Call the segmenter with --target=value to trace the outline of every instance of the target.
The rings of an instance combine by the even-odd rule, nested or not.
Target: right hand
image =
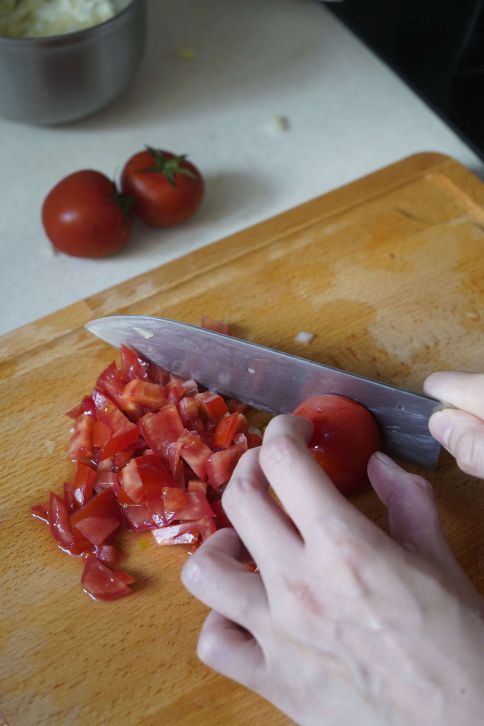
[[[425,393],[456,408],[445,408],[433,414],[429,422],[429,429],[434,438],[454,456],[460,469],[464,472],[475,477],[484,478],[484,374],[460,372],[437,372],[430,375],[423,384]]]

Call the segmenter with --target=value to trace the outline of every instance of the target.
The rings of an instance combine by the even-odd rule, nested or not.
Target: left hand
[[[308,452],[306,444],[311,428],[306,419],[282,415],[269,422],[261,448],[248,451],[241,459],[223,496],[223,505],[235,528],[216,531],[188,561],[182,572],[183,584],[211,609],[199,638],[198,652],[202,662],[263,696],[296,721],[320,726],[438,724],[442,726],[481,726],[484,703],[482,684],[483,623],[477,613],[484,605],[456,562],[442,534],[429,482],[407,473],[381,453],[371,457],[368,472],[375,491],[388,509],[392,539],[365,517],[341,495]],[[245,546],[259,566],[259,573],[249,572],[242,562]],[[271,485],[283,508],[268,493]]]

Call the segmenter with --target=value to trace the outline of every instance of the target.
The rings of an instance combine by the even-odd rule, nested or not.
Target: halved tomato
[[[314,432],[308,445],[316,459],[342,493],[348,496],[360,491],[368,484],[367,466],[370,456],[381,447],[381,435],[376,421],[371,413],[364,406],[353,400],[340,395],[326,394],[304,401],[293,413],[308,418],[313,422]]]

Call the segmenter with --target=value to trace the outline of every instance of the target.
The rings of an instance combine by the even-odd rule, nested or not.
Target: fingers
[[[371,457],[368,467],[368,474],[375,492],[388,509],[389,525],[393,539],[409,550],[418,552],[428,558],[441,562],[443,552],[445,557],[449,551],[441,530],[438,514],[434,503],[431,485],[423,478],[406,472],[387,456],[378,452]]]
[[[364,526],[365,519],[338,491],[307,449],[305,421],[299,417],[287,415],[280,415],[271,420],[267,426],[259,456],[259,460],[262,471],[279,498],[283,506],[304,537],[309,534],[315,526],[319,529],[324,519],[347,519],[349,524]]]
[[[460,469],[471,476],[484,478],[484,421],[469,413],[456,409],[444,409],[433,414],[429,421],[429,428],[431,433],[454,457]]]
[[[225,676],[247,687],[255,689],[261,683],[264,664],[264,655],[258,643],[247,631],[242,629],[219,613],[212,611],[208,616],[202,628],[199,638],[197,651],[200,659],[203,663]]]
[[[468,600],[471,605],[482,607],[482,602],[449,547],[442,530],[430,483],[423,478],[405,471],[386,455],[378,452],[371,457],[368,467],[368,474],[375,492],[388,509],[389,524],[392,537],[407,550],[417,553],[426,560],[434,563],[450,577],[456,591]]]
[[[267,611],[267,600],[263,584],[259,575],[250,571],[237,559],[243,555],[242,543],[233,529],[227,528],[215,532],[189,559],[182,570],[181,577],[184,586],[196,597],[208,606],[256,635],[264,621]]]
[[[285,513],[268,492],[268,483],[259,464],[259,448],[247,451],[241,458],[223,495],[223,506],[241,539],[260,568],[263,575],[277,563],[292,561],[301,554],[302,540]]]
[[[484,374],[476,373],[442,371],[431,374],[424,383],[424,391],[429,395],[445,403],[456,407],[483,419],[484,419]]]

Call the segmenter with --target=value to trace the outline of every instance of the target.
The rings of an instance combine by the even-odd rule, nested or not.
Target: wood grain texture
[[[124,536],[127,569],[139,578],[135,595],[114,603],[94,603],[80,590],[80,562],[59,553],[42,524],[30,518],[29,505],[45,498],[49,489],[58,490],[73,469],[64,456],[69,424],[62,414],[92,389],[98,371],[113,358],[113,350],[83,330],[88,319],[115,312],[156,315],[197,323],[201,313],[226,320],[240,337],[419,391],[426,375],[435,369],[483,370],[484,295],[484,186],[457,162],[436,154],[420,154],[85,300],[0,338],[0,377],[2,448],[1,498],[0,711],[11,726],[70,724],[192,724],[240,726],[255,723],[273,726],[290,722],[263,700],[204,668],[196,659],[195,644],[206,609],[187,594],[179,583],[179,570],[187,555],[182,548],[157,548],[149,534]],[[430,474],[447,536],[461,562],[479,589],[484,590],[482,536],[484,489],[481,483],[459,472],[449,457],[443,454],[438,471]],[[377,523],[386,528],[384,511],[370,492],[354,502]],[[309,346],[295,343],[295,336],[301,329],[316,334]]]

